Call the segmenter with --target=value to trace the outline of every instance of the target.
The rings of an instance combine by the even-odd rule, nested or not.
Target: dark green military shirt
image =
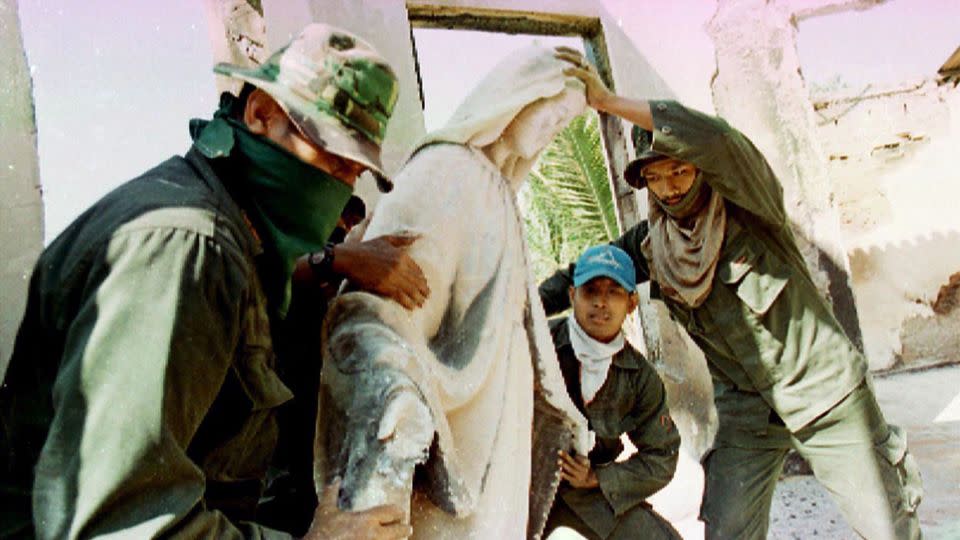
[[[193,149],[185,158],[175,157],[108,194],[74,222],[42,254],[32,275],[27,308],[0,398],[0,535],[30,536],[31,520],[38,538],[82,538],[117,533],[136,538],[163,536],[210,538],[290,538],[251,522],[278,436],[274,409],[292,397],[276,374],[266,302],[253,259],[260,249],[235,202],[205,160]]]
[[[766,432],[772,409],[793,432],[834,406],[863,380],[868,364],[846,336],[828,304],[816,288],[798,248],[784,208],[782,187],[764,157],[744,135],[721,119],[690,110],[673,101],[652,101],[655,152],[697,165],[706,183],[724,197],[727,211],[727,228],[711,292],[700,307],[692,309],[669,299],[664,300],[672,314],[704,352],[713,377],[720,424],[719,437],[734,440]],[[638,282],[649,280],[648,265],[639,248],[648,231],[644,221],[613,242],[631,255],[637,265]],[[565,308],[571,271],[563,270],[541,284],[540,293],[548,312]]]
[[[550,321],[552,337],[568,393],[575,404],[588,420],[590,429],[596,436],[596,443],[589,456],[599,483],[599,490],[575,489],[565,483],[558,493],[578,516],[602,534],[615,526],[615,517],[642,503],[672,480],[677,461],[680,437],[668,410],[664,388],[659,376],[638,351],[628,344],[613,357],[606,379],[591,402],[584,405],[580,383],[580,366],[570,342],[567,317]],[[620,438],[625,433],[638,451],[623,461],[615,461],[624,448]]]

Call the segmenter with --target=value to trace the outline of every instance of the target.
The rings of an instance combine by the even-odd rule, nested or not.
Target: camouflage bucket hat
[[[385,192],[392,189],[392,183],[382,169],[381,148],[388,122],[396,104],[399,87],[396,76],[388,64],[371,45],[349,32],[323,24],[315,23],[308,26],[291,42],[277,51],[262,65],[250,69],[224,63],[217,64],[213,69],[216,73],[245,81],[265,91],[278,102],[304,136],[331,153],[347,158],[367,166],[375,176],[380,190]]]
[[[646,187],[646,181],[641,173],[643,168],[647,165],[651,163],[668,157],[652,150],[653,137],[651,132],[634,125],[631,132],[631,136],[636,155],[637,157],[626,166],[624,173],[624,179],[631,186],[636,189],[642,189]]]

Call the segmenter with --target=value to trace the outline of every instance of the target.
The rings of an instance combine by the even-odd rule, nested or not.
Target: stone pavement
[[[919,510],[925,540],[960,540],[960,364],[918,371],[875,376],[875,388],[879,403],[888,421],[906,429],[910,449],[918,462],[924,482],[925,494]],[[777,488],[771,512],[770,540],[798,540],[817,539],[843,540],[859,538],[850,528],[825,490],[812,476],[792,476],[782,479]],[[698,464],[684,452],[674,481],[651,499],[652,504],[669,519],[687,540],[703,539],[703,527],[696,519],[703,483],[703,475]],[[571,531],[561,530],[551,536],[551,540],[571,540],[580,537]]]

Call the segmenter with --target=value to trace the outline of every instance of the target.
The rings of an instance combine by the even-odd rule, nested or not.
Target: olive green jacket
[[[122,533],[129,537],[250,538],[290,538],[251,522],[278,436],[274,409],[293,396],[276,374],[266,302],[253,259],[260,249],[240,210],[205,159],[192,149],[185,158],[175,157],[111,192],[76,220],[43,252],[32,274],[27,307],[0,400],[0,537],[85,538]]]
[[[694,111],[672,101],[652,101],[651,108],[655,127],[653,145],[654,151],[698,166],[706,183],[726,199],[727,228],[711,292],[700,307],[693,309],[665,298],[671,314],[705,353],[712,376],[720,424],[718,440],[736,443],[766,432],[772,409],[791,431],[796,431],[832,407],[856,387],[865,375],[868,365],[841,328],[826,300],[818,292],[797,246],[785,209],[781,185],[763,156],[746,137],[723,120]],[[565,308],[571,270],[562,270],[541,284],[540,293],[548,313]],[[631,255],[637,265],[638,283],[649,280],[648,265],[639,248],[648,231],[644,221],[613,242]]]
[[[680,437],[668,410],[664,388],[659,376],[638,351],[628,344],[614,356],[605,381],[593,399],[584,405],[580,383],[580,366],[570,342],[568,321],[565,317],[550,321],[551,333],[568,393],[575,404],[588,420],[590,429],[596,436],[596,444],[588,456],[599,483],[599,489],[577,489],[563,483],[558,493],[572,510],[601,536],[606,536],[616,524],[616,518],[640,504],[672,480],[678,458]],[[625,433],[638,451],[624,461],[615,461],[624,448],[620,438]]]

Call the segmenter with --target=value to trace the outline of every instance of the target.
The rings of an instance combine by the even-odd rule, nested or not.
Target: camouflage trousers
[[[869,382],[865,381],[838,404],[795,434],[772,421],[767,434],[758,440],[756,445],[722,443],[708,452],[704,459],[705,485],[700,516],[705,525],[706,539],[766,539],[773,495],[788,449],[793,448],[808,461],[817,479],[831,494],[848,522],[857,533],[868,540],[916,539],[921,537],[916,510],[922,495],[922,486],[918,468],[907,448],[905,433],[899,428],[885,422]]]

